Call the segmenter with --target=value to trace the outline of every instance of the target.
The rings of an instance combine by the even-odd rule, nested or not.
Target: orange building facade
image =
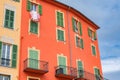
[[[76,9],[53,0],[23,0],[22,3],[21,29],[20,48],[20,56],[19,76],[19,80],[103,80],[102,75],[102,71],[101,66],[99,49],[98,45],[97,30],[99,27],[86,17],[78,11]]]

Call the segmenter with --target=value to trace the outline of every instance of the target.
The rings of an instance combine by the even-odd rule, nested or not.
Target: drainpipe
[[[70,29],[70,19],[68,18],[70,18],[69,14],[70,6],[69,6],[66,12],[67,12],[67,18],[68,30],[68,41],[69,49],[70,61],[70,67],[72,67],[72,47],[71,42]]]

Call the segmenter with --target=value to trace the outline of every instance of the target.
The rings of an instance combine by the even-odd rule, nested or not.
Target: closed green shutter
[[[72,18],[72,25],[74,33],[75,31],[75,27],[76,29],[75,24],[75,20],[76,19]]]
[[[38,34],[38,23],[36,22],[30,21],[30,32],[33,33]]]
[[[78,22],[79,28],[79,32],[81,36],[82,34],[82,27],[80,22]]]
[[[83,69],[83,65],[81,61],[79,61],[77,62],[78,66],[78,73],[79,77],[83,77],[84,73]]]
[[[92,46],[92,51],[93,55],[96,55],[96,51],[94,46]]]
[[[29,67],[31,68],[38,69],[38,63],[39,65],[38,58],[38,51],[32,50],[30,50],[29,53]]]
[[[42,6],[40,5],[38,5],[38,12],[41,16],[42,14]]]
[[[17,45],[13,45],[12,54],[12,67],[15,68],[17,63]]]
[[[0,40],[0,58],[1,58],[2,46],[2,42]]]
[[[59,58],[59,67],[63,69],[64,74],[66,74],[67,70],[66,72],[66,58],[61,56],[57,57]]]
[[[4,27],[8,28],[13,29],[14,23],[14,11],[13,11],[6,9],[5,14],[5,16]]]
[[[63,41],[64,41],[64,31],[60,30],[57,30],[58,40]]]
[[[94,32],[94,40],[98,39],[96,37],[96,32]]]
[[[80,43],[82,50],[84,48],[84,44],[83,39],[80,39]]]
[[[60,26],[60,14],[57,10],[57,26]]]
[[[21,1],[19,0],[13,0],[19,2]]]
[[[60,13],[60,26],[63,27],[63,13]]]
[[[31,0],[27,0],[27,10],[30,11],[31,11],[32,5],[30,1]]]

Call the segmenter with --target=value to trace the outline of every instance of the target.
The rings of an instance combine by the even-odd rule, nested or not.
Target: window
[[[64,41],[64,31],[62,30],[57,29],[57,39],[60,41]]]
[[[68,73],[67,72],[66,67],[67,66],[66,63],[66,57],[62,56],[58,56],[59,63],[59,67],[63,69],[64,74]]]
[[[77,61],[78,73],[78,77],[80,78],[84,76],[84,73],[82,61]]]
[[[10,76],[6,75],[4,75],[0,74],[0,80],[10,80]]]
[[[20,0],[14,0],[12,1],[20,2]]]
[[[30,32],[36,34],[38,34],[38,22],[35,22],[31,20],[30,23]]]
[[[0,65],[3,66],[10,67],[14,67],[12,68],[16,67],[16,63],[17,53],[17,47],[18,46],[9,44],[1,42],[0,43]]]
[[[33,11],[31,10],[38,12],[41,16],[42,14],[42,6],[40,4],[36,4],[32,2],[29,0],[27,0],[27,10],[29,11]]]
[[[75,39],[77,40],[75,40],[76,42],[76,46],[83,49],[84,48],[83,39],[78,37],[77,35]]]
[[[77,20],[73,18],[72,17],[72,21],[73,31],[81,35],[82,35],[82,28],[81,23]]]
[[[4,26],[6,28],[13,29],[14,27],[14,16],[15,12],[11,10],[7,9],[5,9],[5,13]]]
[[[100,72],[98,68],[94,68],[95,76],[96,80],[101,80],[100,76]]]
[[[63,13],[58,11],[57,12],[57,26],[63,27],[64,26],[63,17]]]
[[[88,35],[92,40],[96,40],[97,39],[96,36],[96,32],[92,31],[89,27],[88,30]]]
[[[92,53],[95,57],[96,55],[96,50],[95,46],[92,45]]]
[[[34,69],[38,69],[39,68],[38,55],[39,57],[38,51],[34,50],[29,50],[29,67]]]

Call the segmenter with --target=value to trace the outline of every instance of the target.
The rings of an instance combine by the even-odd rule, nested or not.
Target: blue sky
[[[62,3],[68,4],[79,10],[81,12],[94,22],[101,27],[100,28],[98,31],[99,43],[100,52],[101,54],[103,73],[104,71],[104,76],[110,80],[120,80],[120,30],[119,32],[120,28],[120,0],[57,0],[62,2],[64,2]]]

